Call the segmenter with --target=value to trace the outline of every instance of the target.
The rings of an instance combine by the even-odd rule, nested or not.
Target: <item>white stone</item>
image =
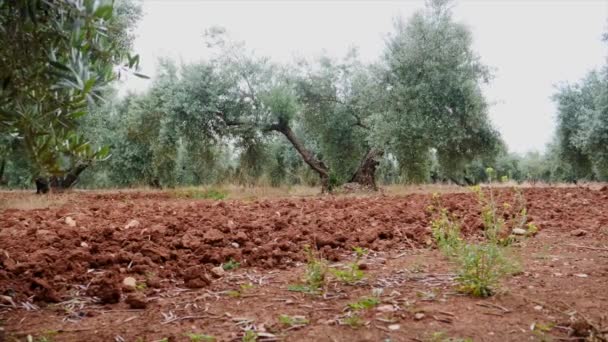
[[[125,227],[125,229],[135,228],[139,226],[140,224],[141,223],[137,220],[134,219],[130,221],[129,222]]]
[[[394,331],[395,331],[400,329],[400,325],[398,324],[391,324],[393,325],[389,325],[388,328],[389,330]]]
[[[137,284],[136,279],[132,277],[127,277],[123,279],[123,285],[129,288],[134,289],[136,288]]]
[[[513,234],[516,235],[526,235],[527,233],[527,231],[521,228],[514,228],[512,231]]]
[[[67,225],[71,227],[75,227],[76,225],[76,221],[72,218],[68,216],[69,217],[66,217],[64,221]]]

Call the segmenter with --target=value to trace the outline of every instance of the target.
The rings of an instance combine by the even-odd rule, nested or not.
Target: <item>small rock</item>
[[[156,277],[151,277],[147,279],[146,282],[147,287],[152,288],[161,288],[162,286],[160,279]]]
[[[125,301],[125,303],[127,303],[131,309],[145,309],[147,306],[147,302],[146,297],[142,294],[144,293],[133,293],[128,295]]]
[[[84,248],[88,248],[90,246],[85,242],[81,242],[80,246]]]
[[[552,274],[556,277],[560,277],[564,274],[560,273],[557,272],[557,273]]]
[[[369,265],[363,262],[362,262],[358,264],[358,268],[361,270],[367,270],[369,269]]]
[[[71,227],[75,227],[76,225],[76,221],[72,218],[68,216],[67,216],[64,221],[67,225]]]
[[[574,274],[574,276],[581,278],[586,278],[589,276],[586,274],[580,273],[578,274]]]
[[[425,314],[420,312],[416,313],[414,316],[415,320],[422,320],[425,316]]]
[[[238,243],[234,242],[233,243],[232,241],[231,246],[235,248],[239,248],[240,246]]]
[[[394,305],[381,305],[376,308],[376,311],[387,313],[390,312],[394,312],[395,310],[393,306]]]
[[[526,235],[527,233],[527,231],[521,228],[515,228],[512,230],[512,234],[517,235]]]
[[[582,229],[577,229],[572,231],[571,231],[570,235],[577,237],[584,236],[587,234],[587,231],[586,231]]]
[[[129,229],[138,227],[140,224],[141,223],[137,220],[133,219],[134,220],[129,221],[127,225],[123,228],[125,229]]]
[[[211,273],[212,273],[214,277],[219,278],[220,278],[225,275],[225,271],[222,266],[218,266],[211,269]]]
[[[133,289],[135,289],[137,285],[136,280],[135,278],[131,277],[127,277],[123,279],[123,285],[128,288]]]
[[[537,304],[534,308],[534,310],[539,311],[540,311],[544,308],[542,306],[538,305]]]
[[[391,324],[393,325],[389,325],[388,328],[389,330],[394,331],[395,331],[400,329],[400,325],[398,324]]]

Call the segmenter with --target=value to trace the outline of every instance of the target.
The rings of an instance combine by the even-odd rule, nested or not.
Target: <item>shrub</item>
[[[491,243],[473,244],[463,244],[459,250],[455,259],[458,264],[457,276],[456,281],[458,282],[460,291],[477,297],[487,297],[492,295],[498,286],[501,279],[515,269],[514,263],[509,260],[505,255],[503,251],[497,244]]]

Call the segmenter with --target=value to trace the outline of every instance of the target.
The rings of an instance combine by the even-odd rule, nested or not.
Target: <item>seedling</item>
[[[251,330],[247,330],[243,336],[242,341],[243,342],[256,342],[258,339],[258,335],[255,331]]]
[[[305,246],[305,251],[307,255],[307,261],[306,270],[304,275],[304,279],[305,284],[300,284],[290,285],[288,288],[289,291],[302,292],[313,294],[318,293],[325,284],[327,269],[327,262],[321,258],[317,256],[315,252],[309,246]]]
[[[354,303],[350,303],[349,302],[348,307],[353,310],[363,310],[372,308],[380,304],[380,300],[378,298],[374,297],[363,297],[358,301]]]
[[[213,336],[204,334],[196,333],[187,333],[185,336],[189,338],[191,342],[215,342],[216,338]]]
[[[309,324],[309,320],[307,319],[303,316],[298,316],[280,315],[279,318],[279,322],[283,325],[288,327],[299,326],[303,326]]]
[[[343,321],[343,323],[350,326],[351,328],[356,329],[362,326],[363,325],[363,321],[362,320],[358,315],[354,314],[350,316],[345,318]]]
[[[238,269],[240,267],[240,263],[231,258],[230,259],[230,260],[222,265],[222,267],[225,271],[229,271]]]
[[[354,247],[355,255],[356,255],[355,260],[347,265],[347,269],[343,270],[331,270],[332,274],[339,280],[345,283],[350,284],[355,283],[360,280],[364,277],[364,273],[359,267],[359,261],[369,252],[365,249],[360,247]]]

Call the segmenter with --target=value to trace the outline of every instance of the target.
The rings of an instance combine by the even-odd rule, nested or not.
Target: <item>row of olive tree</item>
[[[92,115],[81,117],[85,110],[86,99],[112,95],[108,88],[99,88],[114,77],[108,68],[109,62],[117,63],[130,44],[117,47],[111,44],[102,64],[104,73],[92,75],[94,62],[83,72],[88,78],[66,82],[64,78],[45,80],[47,89],[55,89],[55,84],[69,84],[72,88],[64,93],[79,100],[76,112],[52,109],[65,116],[62,121],[52,120],[53,129],[42,129],[30,139],[27,132],[40,123],[49,126],[49,122],[37,117],[11,124],[11,133],[19,131],[18,135],[4,134],[1,139],[16,139],[30,157],[10,159],[13,171],[27,165],[41,169],[32,171],[34,175],[63,176],[62,185],[69,186],[92,161],[106,157],[109,148],[113,156],[84,178],[87,184],[107,186],[146,184],[154,186],[239,180],[248,183],[267,176],[271,184],[306,182],[320,184],[325,191],[348,181],[375,189],[379,172],[381,181],[423,182],[432,178],[472,182],[470,165],[478,160],[487,164],[504,148],[499,135],[490,123],[481,87],[491,76],[472,49],[472,36],[466,26],[454,21],[446,0],[434,0],[407,21],[397,20],[394,33],[389,37],[382,58],[374,64],[360,63],[355,49],[340,60],[324,57],[314,61],[298,61],[292,65],[279,65],[248,50],[243,43],[230,41],[223,29],[208,30],[207,41],[211,54],[206,61],[177,67],[169,62],[162,63],[159,75],[147,93],[95,106]],[[90,13],[91,30],[112,24],[113,11],[96,9]],[[39,68],[55,67],[58,72],[75,69],[69,63],[43,60]],[[86,41],[80,48],[95,57],[94,51]],[[32,103],[47,107],[47,97],[40,97]],[[45,163],[38,149],[52,154]],[[87,140],[105,148],[92,149]],[[105,43],[106,36],[95,38]],[[131,67],[137,60],[129,57]],[[71,110],[64,100],[61,105]],[[80,156],[70,151],[83,151]]]

